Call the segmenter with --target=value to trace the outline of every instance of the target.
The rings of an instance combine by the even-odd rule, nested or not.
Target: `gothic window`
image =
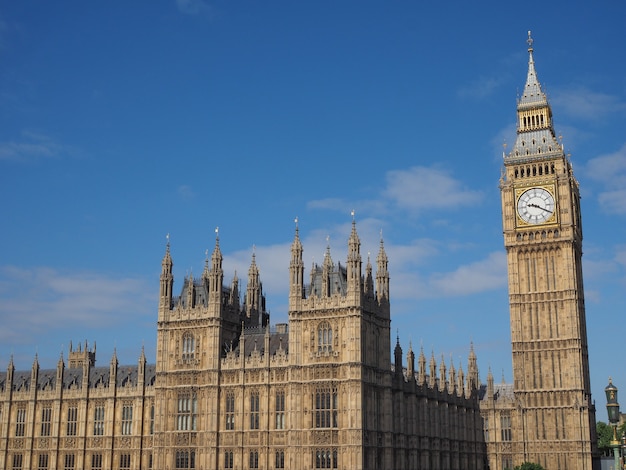
[[[132,422],[133,406],[129,404],[123,405],[122,409],[121,432],[122,435],[132,435]]]
[[[278,469],[283,469],[285,468],[284,463],[284,451],[280,450],[276,451],[275,458],[276,456],[275,463],[275,468]]]
[[[226,404],[225,409],[226,414],[225,417],[226,421],[225,425],[227,430],[233,430],[235,427],[235,398],[233,393],[228,393],[226,396]]]
[[[249,455],[249,468],[252,469],[257,469],[259,468],[258,464],[259,460],[257,451],[251,451]]]
[[[47,453],[43,453],[45,454],[39,454],[38,459],[38,463],[37,470],[48,470],[49,462],[49,457]]]
[[[195,451],[189,451],[185,450],[183,451],[177,451],[175,459],[175,469],[195,469]]]
[[[131,467],[131,455],[129,454],[121,454],[120,457],[120,464],[119,466],[120,470],[129,470]]]
[[[512,441],[511,418],[509,415],[502,415],[500,419],[501,429],[501,441]]]
[[[100,453],[94,453],[96,454],[92,454],[91,465],[91,469],[94,470],[102,470],[102,454]]]
[[[324,322],[319,325],[318,330],[318,352],[332,352],[333,333],[331,325],[327,322]]]
[[[509,455],[503,455],[502,458],[502,468],[504,469],[508,469],[513,468],[513,461],[511,456]]]
[[[68,407],[66,435],[69,436],[75,436],[77,433],[77,416],[78,412],[77,407]]]
[[[189,360],[194,359],[195,355],[195,338],[192,333],[187,332],[183,335],[182,342],[182,360]]]
[[[104,435],[104,421],[105,409],[103,405],[99,405],[94,408],[94,421],[93,436],[99,436]]]
[[[260,414],[259,405],[259,392],[252,392],[250,396],[250,429],[254,430],[259,429]]]
[[[337,449],[317,449],[315,452],[315,469],[334,469],[338,468],[337,455]]]
[[[50,436],[51,422],[52,409],[48,407],[42,409],[41,426],[41,436]]]
[[[224,458],[224,468],[227,469],[232,469],[234,468],[234,464],[233,453],[232,451],[225,451]]]
[[[22,437],[24,436],[25,428],[26,414],[26,410],[25,408],[21,408],[17,410],[15,436],[18,437]]]
[[[282,389],[276,392],[275,399],[275,429],[285,429],[285,393]]]
[[[15,453],[17,454],[13,454],[13,461],[12,470],[22,470],[23,460],[23,455],[20,453]]]
[[[484,431],[484,439],[487,444],[489,441],[489,420],[488,418],[484,418],[484,423],[483,427]]]
[[[150,408],[150,429],[149,431],[150,435],[154,434],[154,423],[155,409],[153,403]]]
[[[65,454],[64,461],[64,470],[74,470],[75,468],[75,455],[72,453],[68,454]]]
[[[337,391],[334,389],[320,389],[316,391],[314,407],[315,409],[315,428],[337,428]]]
[[[177,422],[177,431],[196,431],[197,411],[197,398],[195,393],[190,394],[188,393],[183,393],[178,395]]]

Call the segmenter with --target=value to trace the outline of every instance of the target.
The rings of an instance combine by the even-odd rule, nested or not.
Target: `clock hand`
[[[550,213],[554,212],[547,209],[536,204],[530,203],[529,202],[528,206],[531,207],[540,209],[549,213]]]

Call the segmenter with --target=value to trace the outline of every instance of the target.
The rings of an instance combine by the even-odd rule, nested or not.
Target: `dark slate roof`
[[[329,274],[331,290],[331,294],[339,293],[341,295],[345,295],[347,290],[347,269],[339,263],[337,265],[333,265],[333,269]],[[312,269],[312,275],[311,284],[306,286],[306,296],[309,297],[311,296],[320,297],[322,293],[322,289],[323,267],[316,265]]]
[[[256,329],[245,330],[242,336],[245,340],[245,347],[244,356],[247,357],[251,355],[256,349],[261,355],[265,355],[265,341],[266,333],[264,328],[254,328]],[[288,331],[282,332],[272,331],[270,334],[270,356],[275,355],[281,348],[287,355],[289,336]],[[236,351],[240,353],[241,339]]]
[[[129,383],[134,386],[137,385],[138,377],[138,365],[128,365],[118,366],[117,379],[117,386],[121,387]],[[103,386],[108,387],[109,383],[110,367],[91,367],[89,375],[89,387],[94,387]],[[63,389],[69,389],[73,387],[82,388],[83,369],[82,368],[65,368],[63,376]],[[40,369],[38,375],[37,386],[39,390],[52,389],[56,388],[56,369]],[[31,386],[31,371],[15,371],[13,377],[13,390],[18,391],[22,391],[29,390]],[[156,365],[152,364],[145,364],[146,374],[145,385],[154,385],[156,374]],[[7,372],[0,372],[0,390],[4,390],[6,386]]]
[[[494,385],[494,393],[493,400],[504,399],[513,399],[514,395],[514,391],[513,384],[499,383]],[[481,384],[479,391],[479,399],[484,400],[488,398],[486,395],[487,393],[487,384]]]

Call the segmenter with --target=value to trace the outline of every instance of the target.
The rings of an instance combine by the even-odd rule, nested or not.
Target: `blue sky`
[[[612,375],[616,386],[626,388],[626,371],[620,350],[626,300],[626,95],[626,4],[622,2],[527,2],[506,9],[501,2],[245,1],[170,0],[125,2],[23,1],[0,5],[0,319],[0,368],[13,356],[18,369],[29,369],[36,352],[43,367],[53,367],[70,342],[97,341],[98,364],[107,364],[115,347],[121,363],[136,363],[143,343],[150,362],[155,359],[156,315],[160,264],[170,232],[176,292],[186,274],[202,272],[206,249],[212,250],[218,225],[227,283],[236,271],[244,283],[254,248],[273,322],[286,321],[289,249],[297,216],[308,266],[322,258],[328,236],[334,261],[345,261],[353,208],[364,256],[376,254],[381,229],[390,262],[393,341],[398,334],[402,345],[465,366],[471,341],[475,346],[483,382],[490,367],[497,381],[512,378],[506,272],[498,188],[504,143],[514,142],[517,92],[524,86],[527,69],[527,30],[533,30],[537,74],[552,104],[556,129],[571,157],[583,196],[584,265],[591,374],[599,418],[605,418],[603,389]]]

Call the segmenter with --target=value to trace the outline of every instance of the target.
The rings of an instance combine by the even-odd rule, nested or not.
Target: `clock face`
[[[522,193],[517,202],[517,210],[521,219],[530,224],[540,224],[546,222],[554,216],[555,206],[555,201],[553,195],[547,190],[543,188],[531,188]]]

